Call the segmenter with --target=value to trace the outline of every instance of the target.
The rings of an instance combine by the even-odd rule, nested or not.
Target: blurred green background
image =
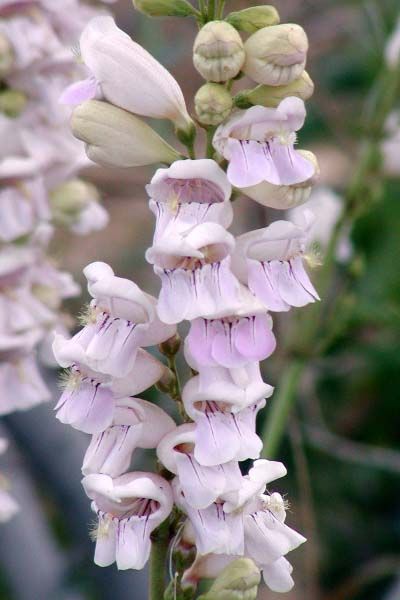
[[[307,362],[277,455],[287,466],[289,474],[273,488],[286,493],[292,506],[287,520],[308,537],[308,543],[292,555],[297,586],[287,600],[400,600],[400,419],[398,406],[400,400],[400,143],[393,151],[399,177],[383,177],[377,144],[378,168],[365,182],[367,208],[356,216],[349,233],[354,253],[349,263],[336,265],[326,301],[332,311],[317,336],[327,342]],[[91,566],[92,545],[87,539],[89,508],[79,483],[79,468],[88,437],[56,423],[50,405],[7,418],[5,425],[18,444],[9,464],[24,500],[22,515],[0,530],[1,600],[145,599],[144,577]],[[301,146],[313,150],[321,164],[321,182],[344,197],[357,166],[365,137],[370,136],[366,124],[372,91],[382,71],[385,43],[400,14],[400,0],[280,0],[276,4],[283,22],[297,22],[305,28],[310,38],[309,71],[316,85],[316,93],[308,105],[309,116],[301,137]],[[57,236],[53,253],[82,283],[81,268],[94,259],[110,262],[118,275],[127,277],[156,294],[159,286],[143,256],[152,236],[153,219],[147,208],[144,186],[151,176],[151,170],[122,171],[93,168],[88,174],[101,189],[112,218],[107,230],[75,241],[71,248],[67,234]],[[151,20],[135,13],[129,0],[120,0],[113,8],[119,24],[169,68],[182,85],[188,103],[202,82],[190,63],[196,24],[178,19]],[[265,365],[267,383],[279,386],[298,349],[292,338],[308,319],[306,307],[299,316],[285,314],[276,319],[279,350]],[[264,226],[277,215],[244,198],[235,202],[235,232]],[[250,3],[227,0],[228,9],[244,8]],[[259,599],[270,600],[280,597],[262,589]],[[147,454],[136,457],[135,467],[152,460]],[[25,568],[26,582],[18,584],[18,569]],[[73,315],[80,311],[81,300],[70,304]],[[18,559],[9,559],[15,545]],[[263,418],[268,419],[270,409],[267,405]]]

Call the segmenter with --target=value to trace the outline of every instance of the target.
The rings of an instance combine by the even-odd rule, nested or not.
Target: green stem
[[[167,520],[152,534],[152,543],[150,559],[149,574],[149,600],[162,600],[165,589],[165,576],[169,543],[169,525]]]
[[[168,367],[173,373],[175,377],[175,385],[173,390],[170,394],[171,398],[177,403],[180,416],[183,422],[187,422],[188,418],[183,404],[182,397],[181,384],[176,362],[176,355],[168,357]]]
[[[223,17],[224,8],[225,4],[225,0],[219,0],[217,10],[217,19],[222,19]]]
[[[204,0],[199,0],[199,8],[204,21],[205,20],[207,16],[207,12],[206,1]]]
[[[273,459],[276,455],[282,437],[286,426],[287,419],[296,398],[296,391],[305,367],[305,362],[298,359],[293,361],[285,372],[281,380],[281,384],[271,404],[271,411],[268,418],[261,437],[264,442],[263,456],[269,459]]]
[[[215,18],[215,0],[209,0],[208,5],[208,21],[213,21]]]
[[[216,127],[211,126],[207,128],[207,136],[206,157],[209,158],[213,158],[214,154],[214,148],[212,143],[213,139],[216,129]]]

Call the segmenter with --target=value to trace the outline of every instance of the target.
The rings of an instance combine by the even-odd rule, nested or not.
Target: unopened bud
[[[50,195],[50,203],[53,219],[56,224],[66,226],[71,226],[78,221],[81,213],[91,202],[100,200],[98,191],[94,185],[77,178],[63,183],[54,189]]]
[[[186,17],[194,14],[193,6],[185,0],[133,0],[134,7],[139,11],[149,16],[155,17],[162,16],[167,16]]]
[[[233,101],[230,93],[224,86],[216,83],[207,83],[200,88],[196,94],[194,99],[195,105],[195,109],[199,122],[205,125],[210,125],[217,126],[228,117],[232,109]]]
[[[134,115],[109,103],[95,100],[89,100],[78,106],[74,111],[72,119],[72,129],[75,136],[87,144],[86,151],[89,158],[98,164],[106,166],[131,167],[162,163],[170,164],[180,158],[179,154],[156,133],[150,126]]]
[[[314,168],[314,175],[306,181],[297,184],[287,185],[274,185],[267,182],[263,182],[257,185],[246,188],[243,191],[245,194],[260,204],[279,210],[287,210],[305,203],[309,198],[313,187],[319,178],[320,170],[316,156],[312,152],[305,150],[298,150],[299,153],[313,164]]]
[[[243,42],[238,32],[229,23],[222,21],[213,21],[206,24],[200,31],[196,37],[193,50],[194,54],[193,58],[195,67],[205,80],[216,82],[224,82],[237,76],[243,66],[245,59],[245,54]]]
[[[14,60],[14,53],[11,45],[8,39],[5,35],[0,33],[0,77],[4,77],[8,75],[12,68]]]
[[[232,562],[223,570],[209,590],[207,594],[200,596],[198,600],[256,600],[261,577],[260,571],[252,560],[245,558],[241,558]]]
[[[228,22],[239,31],[243,31],[249,33],[253,33],[262,28],[279,24],[280,18],[278,13],[274,6],[267,5],[262,5],[249,8],[239,11],[230,13],[226,18],[227,23]]]
[[[251,35],[245,44],[246,60],[243,70],[245,74],[258,83],[268,85],[286,85],[299,78],[305,67],[308,48],[308,41],[305,31],[297,24],[283,24],[264,28]]]
[[[26,106],[27,102],[27,98],[25,94],[17,90],[8,89],[0,93],[0,112],[11,118],[16,118],[22,113]]]
[[[166,356],[171,357],[176,355],[179,351],[181,344],[181,339],[178,333],[177,333],[164,342],[159,345],[160,352]]]
[[[245,109],[255,105],[276,108],[285,97],[297,97],[305,101],[309,99],[313,94],[314,90],[314,83],[305,70],[300,77],[289,84],[282,86],[260,85],[251,90],[245,90],[238,93],[234,99],[234,103],[238,108]]]

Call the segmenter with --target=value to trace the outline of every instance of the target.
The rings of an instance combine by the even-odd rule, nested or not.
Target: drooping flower
[[[177,477],[172,483],[175,501],[178,507],[186,513],[189,519],[194,532],[194,537],[197,550],[200,555],[212,553],[217,554],[226,554],[235,556],[244,554],[244,539],[243,518],[241,512],[226,514],[223,508],[223,501],[217,501],[202,509],[193,508],[186,498],[181,486],[180,481]]]
[[[156,226],[154,236],[155,243],[164,236],[175,235],[189,230],[195,226],[205,222],[217,223],[226,228],[230,227],[233,217],[233,213],[230,201],[231,186],[224,172],[215,161],[208,159],[199,159],[197,160],[184,160],[176,161],[168,169],[158,169],[146,190],[150,197],[150,208],[156,217]]]
[[[113,378],[109,375],[95,371],[89,367],[85,351],[75,339],[67,340],[61,335],[56,334],[53,347],[55,357],[61,367],[70,369],[69,375],[66,379],[65,388],[55,408],[57,412],[57,418],[61,421],[87,433],[97,433],[103,431],[112,424],[117,399],[134,395],[143,391],[158,381],[163,375],[165,368],[159,361],[143,350],[137,352],[136,359],[132,369],[124,378]]]
[[[225,398],[229,398],[232,405],[239,410],[258,403],[259,400],[270,397],[274,389],[262,380],[260,370],[260,366],[258,362],[249,363],[242,367],[229,369],[221,366],[203,368],[191,357],[186,344],[185,351],[186,360],[191,367],[199,373],[198,376],[195,394],[198,402],[212,398],[223,401]]]
[[[313,214],[306,210],[303,214],[303,227],[288,221],[275,221],[266,228],[246,233],[238,238],[233,261],[233,268],[240,280],[248,284],[249,288],[268,310],[275,311],[288,311],[292,306],[301,307],[320,299],[303,266],[303,257],[306,247],[306,239],[307,231],[313,221]]]
[[[162,288],[159,296],[158,311],[160,319],[166,323],[177,323],[185,319],[191,320],[201,316],[213,318],[229,314],[239,305],[239,283],[230,271],[230,256],[235,244],[234,237],[218,224],[205,222],[194,227],[186,233],[159,239],[146,253],[146,258],[154,267],[155,273],[161,278]]]
[[[156,448],[160,441],[171,431],[176,427],[174,421],[160,408],[154,404],[138,398],[129,398],[117,399],[114,410],[112,425],[106,429],[94,435],[84,457],[82,469],[83,474],[101,473],[116,477],[128,470],[133,452],[137,448]]]
[[[94,561],[98,566],[108,566],[115,562],[118,569],[142,569],[149,558],[151,545],[150,536],[153,530],[167,518],[171,511],[173,504],[172,492],[168,482],[156,474],[136,472],[125,474],[115,479],[105,474],[90,474],[83,478],[82,484],[88,497],[93,500],[93,508],[98,516],[98,525],[95,533],[96,545]]]
[[[90,73],[90,77],[84,81],[74,84],[63,93],[62,102],[78,104],[86,100],[101,97],[121,108],[142,116],[171,119],[179,129],[186,130],[192,126],[192,122],[188,114],[182,92],[178,84],[168,71],[141,46],[133,41],[127,34],[118,28],[111,17],[96,17],[89,22],[80,39],[80,50],[82,59]]]
[[[194,452],[197,438],[195,424],[184,424],[173,430],[163,438],[157,448],[157,454],[159,459],[168,470],[178,476],[185,499],[193,508],[204,509],[211,505],[223,494],[240,488],[242,477],[237,460],[211,466],[203,466],[196,459]]]
[[[86,324],[83,329],[76,334],[73,339],[83,348],[88,366],[94,370],[117,377],[123,377],[131,371],[134,365],[139,347],[156,345],[173,336],[175,332],[175,327],[171,325],[166,325],[159,320],[156,313],[156,299],[145,293],[133,282],[127,279],[116,277],[110,266],[101,262],[96,262],[89,265],[83,270],[88,282],[88,290],[93,299],[90,305]]]
[[[272,354],[276,346],[276,341],[272,331],[272,318],[265,312],[265,307],[252,296],[244,285],[241,289],[241,307],[231,314],[219,319],[209,319],[199,318],[192,321],[190,330],[186,342],[190,354],[199,366],[210,367],[220,366],[228,368],[244,367],[249,363],[263,360]]]
[[[290,185],[306,181],[312,177],[315,171],[314,166],[295,149],[296,133],[303,126],[306,114],[303,100],[295,97],[284,98],[276,109],[259,106],[255,106],[245,111],[239,111],[217,129],[213,142],[215,149],[223,155],[229,162],[227,174],[230,182],[235,186],[241,188],[246,188],[265,181],[275,185]]]
[[[265,399],[261,399],[255,404],[245,407],[234,405],[234,399],[225,397],[221,398],[210,397],[206,399],[199,389],[199,379],[197,375],[187,382],[183,390],[183,400],[186,412],[196,424],[194,456],[199,463],[205,466],[213,466],[234,460],[241,461],[250,458],[258,458],[262,448],[262,442],[256,433],[256,417],[259,410],[265,406]]]

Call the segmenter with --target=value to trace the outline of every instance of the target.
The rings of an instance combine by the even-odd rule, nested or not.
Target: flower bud
[[[139,11],[149,16],[155,17],[162,16],[170,16],[185,17],[193,15],[194,11],[192,5],[185,0],[133,0],[134,7]]]
[[[8,39],[4,34],[0,34],[0,77],[4,77],[8,75],[12,68],[14,60],[14,55],[13,50],[10,43]]]
[[[245,90],[238,93],[234,99],[234,103],[238,108],[245,109],[249,108],[254,105],[259,105],[273,108],[277,107],[284,98],[289,97],[297,97],[305,101],[309,99],[313,94],[314,90],[314,83],[305,70],[300,77],[289,84],[282,86],[274,86],[260,85],[251,90]]]
[[[249,8],[239,11],[231,13],[226,17],[226,21],[238,30],[249,33],[253,33],[262,28],[279,24],[280,20],[279,15],[275,7],[268,5],[262,5]]]
[[[316,156],[312,152],[305,150],[297,151],[314,166],[314,175],[304,182],[297,184],[277,186],[267,182],[263,182],[257,185],[246,188],[241,191],[260,204],[276,209],[285,210],[293,208],[304,203],[309,199],[313,186],[319,178],[320,170]]]
[[[245,53],[242,39],[236,30],[229,23],[222,21],[214,21],[206,24],[200,31],[195,39],[193,60],[195,67],[205,80],[216,82],[223,82],[233,78],[240,72],[245,60]]]
[[[308,45],[308,41],[305,31],[297,24],[284,24],[264,28],[251,35],[245,44],[246,60],[243,69],[244,73],[258,83],[272,86],[286,85],[299,78],[305,68]]]
[[[72,120],[72,129],[75,136],[87,144],[86,151],[89,158],[101,165],[108,166],[127,167],[142,166],[157,163],[164,163],[169,164],[180,158],[179,154],[168,144],[150,127],[140,119],[124,110],[107,103],[95,100],[91,100],[83,103],[74,110]]]
[[[159,349],[161,353],[168,357],[172,357],[176,355],[179,351],[181,344],[181,339],[178,333],[176,333],[170,338],[163,342],[159,345]]]
[[[0,93],[0,112],[5,114],[8,118],[16,118],[22,113],[26,106],[27,102],[27,98],[25,94],[17,90],[8,89]]]
[[[256,600],[259,586],[261,579],[260,571],[253,561],[247,558],[239,558],[231,563],[223,570],[209,590],[207,594],[200,596],[199,600]]]
[[[97,188],[92,184],[77,178],[65,182],[56,187],[50,194],[50,203],[53,219],[57,224],[65,226],[71,226],[78,220],[81,213],[91,202],[99,200],[99,194]]]
[[[199,122],[205,125],[210,125],[217,126],[228,117],[232,109],[233,101],[230,93],[224,86],[214,83],[206,83],[197,92],[194,99],[195,105],[195,109]]]

